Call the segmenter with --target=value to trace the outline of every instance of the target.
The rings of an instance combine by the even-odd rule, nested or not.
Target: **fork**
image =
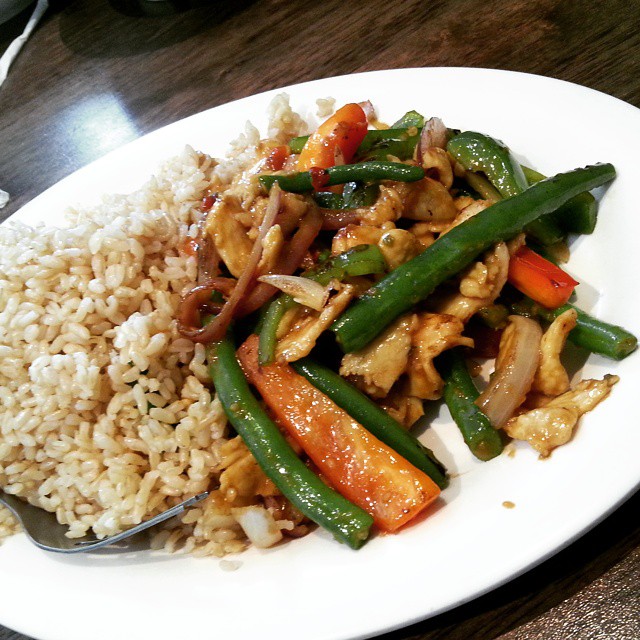
[[[58,523],[54,514],[47,512],[5,492],[0,489],[0,503],[8,508],[21,524],[28,538],[38,547],[46,551],[70,554],[91,551],[114,544],[173,517],[181,513],[186,509],[207,497],[210,492],[204,492],[192,497],[144,522],[120,533],[101,539],[88,535],[81,538],[72,539],[65,536],[69,528]]]

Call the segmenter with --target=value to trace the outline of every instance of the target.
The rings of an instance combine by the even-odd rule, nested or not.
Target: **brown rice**
[[[198,207],[212,180],[227,184],[254,160],[259,132],[249,125],[246,133],[234,146],[231,160],[219,164],[189,148],[164,166],[143,188],[129,195],[107,197],[97,208],[68,212],[69,228],[60,229],[11,223],[0,228],[0,487],[56,515],[59,521],[69,526],[69,535],[76,538],[92,530],[99,536],[111,535],[208,488],[223,487],[157,535],[153,546],[219,555],[244,549],[247,540],[230,508],[255,503],[254,486],[248,488],[234,481],[234,465],[251,465],[243,445],[229,434],[223,410],[209,391],[204,348],[179,336],[174,318],[182,291],[196,280],[196,261],[181,251],[186,238],[195,236]],[[280,96],[271,107],[270,136],[286,138],[301,132],[302,120],[291,111],[286,97]],[[0,508],[0,538],[14,532],[17,527],[6,510]],[[252,198],[251,184],[237,180],[230,186],[242,192],[243,199]],[[277,525],[286,529],[292,525],[283,520]]]

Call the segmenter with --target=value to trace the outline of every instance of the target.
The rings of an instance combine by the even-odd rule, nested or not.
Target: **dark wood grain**
[[[127,15],[105,0],[52,1],[49,12],[16,61],[0,93],[0,186],[13,197],[0,214],[2,219],[70,173],[132,139],[188,115],[254,93],[302,81],[367,70],[427,66],[463,66],[501,68],[551,76],[589,86],[640,107],[640,3],[616,0],[601,3],[553,0],[442,1],[326,0],[322,2],[277,0],[224,2],[199,0],[190,11],[154,17]],[[425,622],[384,636],[385,640],[483,640],[640,638],[640,496],[635,496],[585,537],[529,573],[485,596]],[[0,27],[0,53],[27,23],[28,11]],[[0,640],[25,640],[22,636],[0,627]],[[470,100],[491,98],[470,93]]]

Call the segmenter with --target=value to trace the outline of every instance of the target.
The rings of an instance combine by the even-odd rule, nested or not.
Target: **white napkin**
[[[48,7],[48,0],[38,0],[32,15],[22,34],[13,41],[6,50],[0,59],[0,84],[1,86],[7,76],[10,66],[17,55]]]
[[[2,85],[7,76],[10,66],[42,17],[48,7],[48,0],[38,0],[33,12],[22,34],[12,42],[0,58],[0,86]],[[0,188],[0,209],[4,208],[11,198],[8,193]]]

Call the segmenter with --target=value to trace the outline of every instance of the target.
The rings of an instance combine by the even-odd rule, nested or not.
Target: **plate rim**
[[[25,208],[38,206],[40,199],[46,197],[48,192],[73,179],[78,173],[96,171],[95,167],[105,163],[107,159],[137,145],[143,146],[143,141],[153,136],[161,136],[165,130],[192,118],[201,118],[219,109],[245,101],[262,101],[280,92],[297,91],[312,89],[314,85],[358,77],[369,77],[373,75],[433,71],[440,73],[455,72],[472,73],[481,72],[496,76],[513,75],[556,83],[595,93],[609,101],[614,101],[635,111],[634,116],[640,115],[638,108],[617,98],[606,94],[598,90],[555,78],[517,71],[463,67],[414,67],[410,68],[360,72],[356,74],[346,74],[284,86],[268,90],[208,109],[203,110],[146,134],[89,163],[53,185],[7,218],[2,224],[18,219]],[[403,627],[451,609],[491,591],[528,571],[568,546],[607,517],[638,490],[640,483],[640,475],[636,484],[630,488],[586,527],[579,530],[558,545],[534,560],[521,566],[518,570],[458,600],[436,610],[425,616],[418,613],[411,619],[404,619],[385,627],[374,630],[375,635]],[[364,635],[344,636],[344,638],[368,637],[372,630],[366,630]],[[30,633],[26,628],[22,633]],[[1,621],[5,624],[3,615]]]

